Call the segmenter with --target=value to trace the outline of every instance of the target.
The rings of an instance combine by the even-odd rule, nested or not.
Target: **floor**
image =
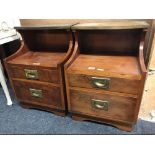
[[[3,93],[1,86],[0,89],[0,134],[155,134],[155,123],[139,119],[132,132],[128,132],[122,131],[118,129],[107,125],[90,122],[84,122],[76,121],[72,120],[69,116],[65,117],[57,116],[52,114],[48,112],[38,110],[30,109],[26,109],[22,108],[12,95],[12,97],[14,101],[14,105],[12,106],[7,106],[6,104],[6,100]]]

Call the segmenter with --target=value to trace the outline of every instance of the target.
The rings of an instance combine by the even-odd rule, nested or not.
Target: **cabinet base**
[[[66,111],[62,110],[55,109],[41,105],[34,105],[30,103],[22,102],[20,102],[21,107],[22,107],[26,109],[37,109],[47,111],[59,116],[64,116],[62,117],[66,116]]]
[[[91,121],[100,123],[104,123],[115,127],[119,129],[124,131],[131,132],[133,128],[133,124],[131,122],[131,124],[129,123],[119,122],[112,120],[105,119],[101,118],[102,119],[98,118],[90,117],[90,116],[74,114],[72,112],[71,116],[73,120],[80,121]]]

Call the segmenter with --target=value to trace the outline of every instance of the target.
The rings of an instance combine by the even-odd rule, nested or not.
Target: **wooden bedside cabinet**
[[[64,65],[71,55],[72,50],[73,46],[73,37],[70,28],[72,24],[56,24],[58,25],[43,26],[16,27],[23,39],[21,42],[21,46],[19,50],[13,55],[9,57],[5,60],[5,63],[15,95],[20,102],[23,107],[32,108],[38,108],[50,111],[59,115],[65,115],[66,109],[66,104],[64,74]]]
[[[143,54],[143,50],[145,34],[149,25],[147,23],[140,21],[130,21],[125,22],[112,22],[79,24],[72,26],[75,36],[75,44],[73,54],[65,66],[65,72],[67,95],[69,112],[72,112],[72,118],[78,120],[89,120],[107,123],[127,131],[131,131],[133,126],[136,122],[140,106],[143,90],[146,75],[146,71]]]

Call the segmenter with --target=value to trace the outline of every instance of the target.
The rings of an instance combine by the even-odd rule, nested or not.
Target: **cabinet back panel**
[[[88,31],[90,30],[84,31],[79,31],[78,35],[79,47],[82,54],[88,54],[111,55],[137,55],[139,46],[141,31],[140,29],[135,29],[137,30],[112,30],[110,31],[106,30],[98,31],[100,30]]]
[[[18,32],[20,32],[22,36],[25,43],[26,45],[27,43],[28,48],[33,51],[54,51],[67,52],[69,43],[69,33],[67,31],[57,30],[51,30],[53,31],[47,30],[21,30]]]

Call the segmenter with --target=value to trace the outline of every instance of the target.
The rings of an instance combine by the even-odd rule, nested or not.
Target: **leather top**
[[[71,29],[76,30],[96,30],[94,29],[98,30],[111,29],[139,29],[148,28],[149,26],[150,25],[146,22],[142,21],[118,21],[120,22],[116,21],[104,21],[106,22],[96,23],[85,23],[75,24],[75,25],[71,27]]]
[[[68,30],[72,28],[70,27],[75,24],[66,24],[68,23],[64,24],[62,24],[58,23],[60,24],[56,24],[44,25],[34,25],[30,26],[32,25],[28,26],[23,26],[15,27],[15,29],[20,30],[43,30],[58,29],[64,29]]]

